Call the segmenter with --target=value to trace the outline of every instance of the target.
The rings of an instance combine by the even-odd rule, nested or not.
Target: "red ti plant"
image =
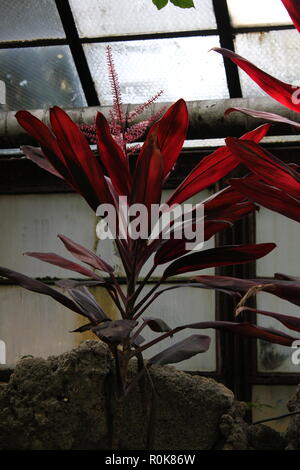
[[[232,138],[226,139],[227,149],[249,169],[251,173],[242,178],[231,178],[228,182],[230,187],[254,202],[294,220],[300,223],[300,177],[297,164],[286,164],[260,146],[257,142]],[[281,314],[254,309],[246,306],[246,301],[252,296],[261,291],[265,291],[299,306],[300,302],[300,278],[276,272],[273,279],[258,279],[248,280],[219,276],[197,276],[196,280],[203,286],[207,288],[221,289],[245,294],[236,309],[236,315],[252,311],[258,314],[274,318],[290,330],[300,332],[300,322],[299,318]],[[246,59],[226,49],[215,48],[215,50],[230,59],[251,77],[266,93],[291,110],[300,113],[299,88],[283,82],[260,69]],[[292,125],[296,128],[300,129],[299,123],[275,114],[243,108],[231,108],[226,111],[226,115],[235,111],[241,112],[252,117],[272,122],[280,122]],[[287,9],[296,27],[300,32],[300,5],[298,0],[281,0]]]
[[[272,243],[228,246],[189,252],[184,235],[180,240],[174,236],[179,226],[170,221],[168,228],[171,235],[169,240],[158,237],[153,240],[141,238],[133,239],[127,231],[127,238],[122,238],[117,232],[115,241],[127,277],[127,288],[124,292],[115,276],[113,267],[99,256],[63,235],[58,235],[65,247],[74,258],[87,266],[52,253],[26,253],[38,259],[84,275],[88,279],[83,281],[62,280],[56,284],[66,290],[67,295],[39,281],[5,268],[0,268],[0,275],[7,277],[26,289],[50,296],[71,310],[85,317],[89,322],[75,331],[79,332],[90,330],[101,340],[107,344],[115,359],[117,381],[116,422],[120,421],[123,398],[135,383],[147,377],[152,384],[149,371],[153,365],[176,363],[209,349],[210,338],[201,331],[211,328],[249,337],[259,338],[285,345],[291,345],[294,338],[278,331],[258,327],[249,323],[243,323],[214,321],[180,325],[172,329],[162,319],[144,316],[148,306],[167,290],[184,287],[180,285],[161,289],[162,281],[179,274],[196,271],[210,267],[246,263],[266,255],[276,246]],[[185,102],[179,99],[150,129],[136,161],[129,159],[125,148],[120,148],[111,134],[105,117],[99,112],[96,119],[97,142],[99,155],[93,154],[85,137],[78,127],[61,108],[55,107],[50,110],[51,130],[27,111],[19,111],[16,116],[20,125],[39,142],[41,148],[21,147],[25,155],[41,167],[65,181],[86,199],[91,208],[96,211],[100,204],[107,203],[113,206],[118,214],[118,197],[127,196],[128,210],[134,203],[143,203],[149,210],[152,204],[160,204],[163,186],[170,174],[181,151],[188,125],[188,114]],[[222,147],[202,160],[178,187],[167,202],[170,206],[182,202],[218,181],[239,164],[240,160],[230,148]],[[255,205],[250,202],[233,187],[227,187],[204,202],[204,239],[208,240],[218,232],[255,209]],[[194,334],[155,355],[145,365],[142,353],[163,339],[173,336],[183,329],[199,330],[200,334]],[[92,285],[100,285],[105,288],[120,312],[120,319],[112,321],[87,288]],[[250,141],[259,142],[270,126],[266,124],[244,135],[238,142]],[[160,278],[148,293],[143,293],[146,283],[157,267],[169,262]],[[129,384],[127,372],[129,360],[135,356],[138,360],[139,375]],[[154,253],[154,262],[146,276],[140,280],[141,269]],[[145,341],[141,334],[146,327],[160,335],[149,341]],[[197,223],[195,208],[192,208],[188,221],[184,220],[180,228],[187,222],[193,226]],[[120,447],[119,432],[113,446]]]

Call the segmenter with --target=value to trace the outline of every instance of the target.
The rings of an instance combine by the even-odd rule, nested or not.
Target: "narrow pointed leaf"
[[[130,176],[128,161],[123,151],[116,142],[111,134],[108,122],[102,113],[97,113],[96,120],[96,126],[97,140],[100,158],[104,165],[112,181],[113,185],[118,193],[124,195],[129,195],[131,188],[131,174]]]
[[[186,104],[184,100],[180,99],[168,109],[162,118],[151,127],[148,133],[148,136],[157,135],[157,143],[160,151],[163,157],[163,177],[165,178],[173,168],[180,154],[185,138],[188,127],[188,113]],[[139,162],[140,157],[138,159]]]
[[[300,112],[300,104],[293,99],[293,95],[297,89],[296,87],[277,79],[256,66],[241,56],[225,48],[213,48],[213,50],[223,55],[231,60],[249,75],[251,79],[257,83],[263,91],[282,104],[293,111]]]
[[[104,272],[110,273],[114,271],[113,267],[112,267],[98,256],[90,250],[77,243],[73,241],[69,238],[61,234],[57,235],[63,243],[66,248],[74,257],[96,269],[100,270]]]
[[[199,192],[213,184],[225,176],[237,166],[239,165],[240,161],[235,155],[231,153],[229,149],[225,147],[221,147],[211,154],[203,158],[201,161],[190,173],[178,187],[168,200],[167,204],[171,205],[175,203],[181,203],[188,199]],[[240,138],[243,140],[247,139],[259,142],[264,137],[270,128],[270,124],[265,124],[247,133]]]
[[[62,179],[64,179],[62,175],[58,172],[46,157],[42,150],[40,148],[29,146],[21,146],[21,150],[26,156],[28,158],[36,164],[41,168],[58,177]]]
[[[227,138],[226,143],[230,150],[232,152],[254,173],[258,175],[260,179],[269,184],[288,192],[288,194],[297,198],[300,198],[300,175],[292,168],[264,149],[254,142],[248,141],[241,142],[240,140],[233,138]]]
[[[246,108],[234,107],[233,107],[226,110],[225,115],[228,115],[233,112],[239,112],[248,116],[259,119],[263,119],[264,121],[271,122],[287,124],[297,128],[298,129],[300,129],[300,123],[291,120],[274,113],[272,113],[261,111],[254,110]]]
[[[102,309],[97,303],[93,295],[89,291],[86,287],[81,287],[77,288],[69,289],[68,291],[77,304],[86,312],[91,316],[92,316],[95,322],[103,321],[108,319],[105,313]]]
[[[54,253],[27,252],[26,251],[25,255],[29,256],[59,267],[77,272],[88,277],[95,278],[100,280],[102,279],[92,271],[82,266]]]
[[[0,267],[0,276],[2,276],[12,280],[19,285],[27,290],[47,295],[51,297],[58,302],[73,311],[91,319],[78,305],[69,298],[56,290],[45,284],[40,281],[31,278],[27,276],[17,272],[11,270],[6,268]]]
[[[193,335],[173,345],[154,356],[148,361],[149,365],[155,364],[160,365],[175,363],[180,362],[196,355],[197,354],[205,352],[209,349],[211,339],[207,336],[201,335]]]
[[[169,277],[210,267],[222,266],[247,263],[260,258],[266,255],[277,246],[273,243],[262,243],[264,244],[248,245],[236,245],[220,247],[189,254],[175,261],[168,266],[164,272],[163,277],[165,279]]]
[[[289,329],[291,330],[300,332],[300,318],[292,317],[294,316],[280,314],[278,313],[261,310],[248,307],[244,306],[246,307],[242,307],[238,310],[237,314],[244,313],[247,311],[249,311],[276,319]]]
[[[147,324],[152,331],[159,332],[163,332],[170,331],[171,329],[163,320],[159,318],[149,317],[144,317],[143,319],[146,324],[147,322]]]

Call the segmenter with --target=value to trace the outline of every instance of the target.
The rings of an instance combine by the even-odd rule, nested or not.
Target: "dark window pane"
[[[22,108],[30,109],[46,107],[52,105],[58,105],[66,107],[74,107],[87,105],[86,103],[69,48],[66,46],[53,46],[49,47],[42,47],[18,49],[6,49],[0,50],[0,81],[5,82],[6,92],[6,101],[7,109],[16,110]]]
[[[174,31],[184,31],[210,29],[216,28],[216,24],[212,4],[212,0],[194,0],[196,8],[184,9],[176,7],[170,3],[162,10],[158,11],[154,4],[149,0],[123,0],[119,1],[115,0],[70,0],[70,4],[72,8],[77,25],[79,33],[81,37],[91,37],[121,35],[143,33],[152,33]]]
[[[35,39],[58,38],[64,38],[65,36],[63,28],[55,5],[54,0],[1,0],[0,31],[0,41],[26,40]]]
[[[209,49],[219,44],[218,36],[134,41],[111,43],[113,58],[120,81],[123,103],[140,103],[148,100],[150,96],[163,89],[164,93],[160,96],[160,101],[172,101],[182,98],[189,100],[223,98],[228,98],[228,93],[223,62]],[[89,44],[84,46],[91,72],[102,104],[111,104],[112,98],[107,68],[105,51],[107,43]]]

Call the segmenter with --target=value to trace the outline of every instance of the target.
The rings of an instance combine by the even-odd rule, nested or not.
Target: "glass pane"
[[[257,276],[264,276],[273,277],[274,273],[279,272],[285,273],[291,275],[300,276],[300,258],[299,245],[300,227],[299,223],[267,209],[261,207],[256,216],[256,239],[257,243],[270,242],[276,242],[277,248],[268,255],[257,261]]]
[[[288,413],[287,404],[289,400],[294,394],[296,391],[296,386],[292,385],[254,385],[252,389],[252,411],[253,421],[257,421],[274,417]],[[286,418],[265,423],[263,423],[279,432],[285,432],[291,418]]]
[[[0,33],[0,41],[26,40],[54,38],[64,38],[65,34],[55,5],[54,0],[1,0]]]
[[[80,37],[97,37],[143,33],[155,33],[173,31],[185,31],[209,29],[216,28],[216,24],[211,0],[195,0],[195,9],[181,9],[169,3],[166,7],[159,11],[150,0],[140,0],[136,1],[128,0],[124,0],[120,1],[116,0],[87,0],[83,2],[82,0],[69,0],[73,11]]]
[[[300,365],[293,362],[293,353],[298,350],[294,348],[278,345],[263,341],[258,341],[258,370],[261,372],[288,372],[299,373],[300,369]],[[299,317],[299,307],[269,294],[261,293],[257,297],[257,308],[263,310]],[[258,324],[264,327],[276,329],[286,333],[296,338],[300,338],[300,333],[290,330],[285,327],[277,320],[262,315],[258,315]]]
[[[78,107],[86,105],[86,103],[69,48],[66,46],[52,46],[50,47],[42,47],[15,49],[4,49],[0,50],[0,79],[5,83],[6,91],[6,103],[9,110],[44,108],[53,105],[57,105],[67,107]]]
[[[0,195],[0,226],[1,240],[0,253],[1,265],[11,269],[25,273],[29,276],[36,277],[83,277],[68,270],[65,270],[23,255],[27,251],[55,252],[68,258],[68,253],[57,236],[58,232],[67,236],[90,249],[93,249],[96,236],[94,227],[95,223],[95,217],[93,212],[78,194],[39,194],[37,195]]]
[[[240,34],[236,36],[235,45],[236,52],[246,58],[265,71],[283,81],[297,85],[300,81],[300,64],[299,60],[300,48],[299,33],[295,30],[288,30],[286,31],[278,31],[255,33]],[[243,96],[260,96],[265,94],[248,76],[246,73],[239,69],[243,94]]]
[[[227,0],[227,2],[231,18],[232,25],[236,27],[246,26],[269,25],[273,25],[292,24],[291,19],[281,1],[282,0],[253,0],[249,1],[233,0]]]
[[[187,323],[215,320],[215,296],[213,291],[187,287],[165,292],[145,311],[145,316],[162,318],[171,328]],[[180,370],[203,371],[214,371],[216,368],[216,355],[215,334],[214,330],[197,331],[195,330],[184,330],[176,334],[172,338],[168,338],[154,346],[144,353],[146,358],[151,357],[175,343],[193,334],[201,334],[208,335],[211,339],[211,344],[208,351],[181,362],[175,366]],[[151,340],[159,335],[146,328],[142,331],[142,336],[147,340]],[[145,294],[149,290],[151,286],[145,287]]]
[[[219,44],[218,36],[187,38],[120,42],[112,44],[112,52],[121,87],[122,98],[124,103],[143,103],[163,88],[164,92],[160,99],[162,101],[175,101],[181,98],[192,100],[227,98],[228,94],[225,73],[222,61],[217,58],[215,54],[208,52],[211,48]],[[107,44],[88,44],[84,46],[89,64],[96,86],[101,104],[110,105],[112,101],[111,89],[107,70],[105,49]]]

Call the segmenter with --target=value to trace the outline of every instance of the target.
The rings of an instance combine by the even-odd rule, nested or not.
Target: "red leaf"
[[[292,316],[266,311],[260,310],[245,306],[238,309],[237,313],[239,314],[246,311],[250,311],[259,314],[273,318],[274,318],[280,322],[289,329],[291,330],[300,332],[300,319]]]
[[[25,255],[36,258],[47,263],[55,265],[65,269],[71,270],[86,276],[89,277],[101,280],[102,278],[98,276],[92,271],[82,266],[54,253],[27,252],[26,251]]]
[[[231,179],[228,181],[233,187],[251,200],[256,202],[269,209],[279,213],[300,223],[300,201],[290,196],[284,191],[273,186],[267,185],[251,177],[245,177],[247,178]]]
[[[226,143],[231,152],[233,152],[251,171],[259,176],[264,182],[288,192],[288,194],[297,198],[300,198],[300,177],[298,173],[289,166],[255,143],[250,141],[243,141],[233,138],[227,138]]]
[[[213,50],[230,59],[243,70],[268,94],[273,98],[288,108],[300,113],[300,105],[297,100],[293,99],[293,95],[298,88],[279,80],[265,72],[244,58],[229,50],[224,48],[213,48]]]
[[[58,236],[63,243],[67,250],[75,257],[81,261],[91,266],[96,269],[100,270],[104,272],[110,273],[114,271],[113,267],[112,267],[98,256],[90,250],[77,243],[73,241],[69,238],[65,236],[60,234]]]
[[[47,295],[51,297],[58,302],[71,310],[84,316],[94,321],[94,318],[81,309],[78,305],[69,298],[52,288],[45,284],[40,281],[31,278],[27,276],[17,272],[1,267],[0,268],[0,275],[12,280],[19,285],[27,290]]]
[[[190,173],[178,187],[166,203],[170,205],[176,203],[181,203],[221,179],[231,171],[239,164],[239,160],[225,147],[221,147],[211,154],[203,158],[201,161]],[[240,138],[243,139],[252,139],[258,142],[265,136],[271,125],[266,124],[247,133]]]
[[[98,112],[96,118],[96,127],[97,141],[99,149],[99,155],[108,173],[117,192],[123,195],[129,195],[131,188],[131,177],[127,158],[111,134],[108,122],[103,114]]]
[[[264,119],[262,120],[269,122],[267,121],[278,123],[282,123],[291,125],[299,129],[300,129],[300,123],[298,123],[287,118],[281,116],[274,113],[269,113],[267,112],[254,110],[246,108],[233,107],[226,110],[225,115],[228,115],[233,112],[240,112],[248,116],[259,119]]]
[[[295,26],[300,33],[300,8],[299,1],[297,0],[282,0],[283,5],[284,5],[288,12]]]
[[[236,245],[219,247],[189,254],[175,261],[165,269],[163,276],[164,280],[168,277],[211,267],[248,263],[266,255],[277,246],[273,243],[262,243],[264,244],[248,245]]]
[[[157,144],[163,157],[163,176],[166,177],[173,168],[180,154],[185,138],[188,127],[188,113],[185,101],[180,99],[168,109],[162,118],[151,127],[148,133],[148,136],[157,135]]]
[[[21,150],[26,156],[28,158],[36,164],[41,168],[58,177],[62,179],[64,179],[62,175],[58,172],[46,157],[42,150],[39,148],[34,147],[30,146],[21,146]]]
[[[156,364],[161,365],[181,362],[182,361],[194,356],[197,354],[206,352],[209,348],[211,339],[207,336],[201,335],[193,335],[171,346],[159,353],[152,357],[148,362],[149,365]]]

